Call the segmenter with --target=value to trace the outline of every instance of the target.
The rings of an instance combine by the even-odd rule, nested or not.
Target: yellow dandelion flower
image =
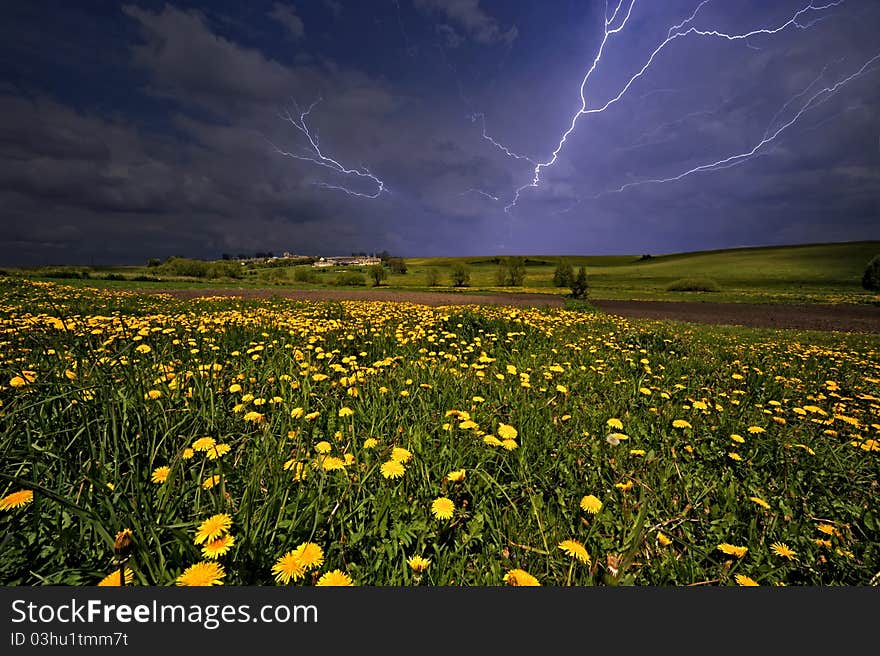
[[[727,543],[722,543],[717,546],[717,549],[728,555],[732,555],[738,558],[744,557],[748,550],[748,548],[744,546],[738,546]]]
[[[833,536],[836,531],[834,526],[826,523],[822,523],[817,525],[817,530],[828,535]]]
[[[748,499],[766,509],[770,509],[770,505],[766,501],[759,497],[753,496]]]
[[[447,479],[452,482],[458,482],[464,479],[466,474],[466,469],[459,469],[449,472],[447,475]]]
[[[501,446],[503,442],[493,435],[488,435],[483,437],[483,442],[490,446]]]
[[[502,423],[500,423],[497,431],[498,435],[502,440],[509,439],[515,439],[518,435],[518,431],[512,426]]]
[[[455,506],[453,501],[446,497],[439,497],[433,501],[431,507],[431,511],[435,518],[440,519],[448,519],[452,518],[455,510]]]
[[[343,418],[354,414],[354,410],[348,407],[344,406],[338,411],[338,416]]]
[[[0,500],[0,510],[8,510],[20,507],[33,501],[33,491],[29,490],[21,490],[11,493],[1,499]]]
[[[325,456],[321,458],[321,466],[324,471],[332,471],[343,470],[345,467],[345,463],[343,459],[333,456]]]
[[[207,450],[207,455],[208,459],[213,460],[217,459],[228,453],[231,449],[230,445],[225,443],[220,443],[211,448]]]
[[[305,576],[305,569],[295,549],[286,553],[276,561],[272,568],[272,572],[277,583],[288,584],[291,580],[296,581]]]
[[[156,484],[161,484],[165,482],[169,476],[170,470],[170,466],[160,466],[153,470],[151,478],[151,481]]]
[[[176,585],[181,586],[206,586],[223,585],[222,580],[225,576],[225,571],[221,563],[213,561],[205,561],[195,564],[186,569],[176,580]]]
[[[402,477],[405,471],[404,465],[395,460],[390,460],[383,463],[380,468],[380,472],[383,477],[387,479],[394,479]]]
[[[235,384],[230,385],[227,391],[230,393],[237,393],[241,391],[242,389],[241,385],[237,383],[233,383]]]
[[[589,564],[590,560],[590,557],[586,549],[582,543],[572,539],[568,539],[559,543],[558,548],[564,551],[567,555],[576,559],[585,564]]]
[[[681,419],[677,419],[672,422],[672,426],[675,428],[682,428],[680,429],[688,428],[692,428],[691,423]]]
[[[144,396],[145,400],[156,400],[162,396],[162,392],[160,390],[152,389],[146,392]]]
[[[739,586],[750,587],[759,586],[759,584],[753,579],[747,576],[740,574],[736,574],[734,578]]]
[[[183,450],[182,455],[182,457],[185,461],[194,457],[194,450],[188,447]]]
[[[819,546],[822,546],[829,549],[833,546],[830,540],[817,538],[818,539],[814,539],[814,543]]]
[[[478,427],[477,423],[469,419],[466,420],[459,423],[459,428],[467,430],[468,429],[473,429]]]
[[[658,542],[662,547],[666,547],[672,543],[672,540],[662,532],[658,532],[657,537]]]
[[[215,540],[227,532],[228,532],[232,524],[232,519],[228,514],[223,513],[213,515],[202,522],[197,530],[194,540],[194,544],[198,545]]]
[[[631,489],[634,484],[632,480],[628,480],[623,483],[615,483],[614,486],[619,489],[623,491],[627,491]]]
[[[751,434],[757,434],[764,433],[766,432],[764,428],[757,426],[751,426],[746,430]]]
[[[234,535],[228,534],[219,537],[204,544],[202,548],[202,556],[209,559],[215,559],[226,554],[235,543]]]
[[[623,430],[623,425],[622,421],[618,418],[611,418],[606,421],[606,425],[611,428],[619,430]]]
[[[264,415],[255,411],[248,411],[243,417],[245,421],[255,423],[261,423],[264,419]]]
[[[726,455],[728,455],[728,457],[735,461],[742,461],[742,458],[738,453],[734,452],[730,452]]]
[[[568,394],[568,390],[567,386],[561,384],[557,384],[555,388],[557,392],[559,392],[563,394]]]
[[[771,549],[775,554],[793,561],[797,557],[797,553],[793,550],[786,544],[781,542],[776,542],[771,545]]]
[[[593,514],[597,514],[602,507],[602,501],[592,494],[583,497],[580,502],[580,507],[586,512]]]
[[[324,554],[322,549],[318,544],[310,542],[306,542],[299,545],[293,552],[296,556],[304,570],[305,571],[319,567],[324,563]]]
[[[634,456],[642,456],[646,455],[646,451],[642,449],[631,449],[629,453]]]
[[[518,445],[516,441],[512,439],[505,439],[501,441],[501,445],[505,450],[511,451],[517,449]]]
[[[120,587],[120,575],[118,570],[113,572],[112,572],[103,578],[100,582],[96,584],[99,587]],[[133,583],[134,578],[134,574],[132,570],[124,566],[124,571],[125,585],[129,585]]]
[[[320,416],[320,412],[319,411],[315,411],[305,415],[305,419],[309,421],[311,421],[319,417]]]
[[[216,445],[214,438],[210,437],[203,437],[198,439],[193,442],[192,447],[194,451],[207,451],[212,448]]]
[[[293,418],[300,418],[302,417],[304,413],[303,408],[299,407],[295,408],[290,411],[290,416]]]
[[[304,462],[298,462],[294,459],[290,459],[284,463],[283,468],[286,470],[293,472],[293,481],[299,481],[307,477],[308,470]]]
[[[503,578],[504,583],[509,586],[540,586],[540,584],[536,578],[524,570],[520,569],[512,569],[507,572]]]
[[[315,449],[317,453],[322,454],[326,454],[330,452],[332,448],[331,444],[326,441],[320,441],[315,445]]]
[[[364,440],[363,445],[363,449],[372,449],[378,445],[378,440],[371,437]]]
[[[412,459],[413,455],[410,451],[404,448],[400,447],[395,447],[392,451],[390,458],[392,460],[404,464]]]
[[[349,575],[337,569],[325,573],[319,578],[315,585],[317,586],[350,587],[354,585],[353,581]]]
[[[745,439],[741,436],[738,434],[731,434],[730,438],[735,442],[740,443],[745,443]]]
[[[207,490],[212,488],[218,484],[221,479],[220,475],[214,475],[207,478],[203,481],[201,485],[203,489]]]
[[[413,571],[413,572],[418,574],[423,572],[429,567],[431,563],[431,559],[426,559],[419,555],[415,555],[408,559],[407,558],[407,562]]]

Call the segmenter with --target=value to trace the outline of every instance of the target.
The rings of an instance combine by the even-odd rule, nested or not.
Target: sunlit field
[[[129,585],[310,585],[404,586],[591,585],[870,585],[880,570],[880,336],[710,327],[619,319],[588,311],[484,307],[431,307],[389,302],[297,303],[280,299],[242,301],[216,298],[193,301],[19,280],[0,282],[0,413],[0,585],[119,585],[121,574]]]

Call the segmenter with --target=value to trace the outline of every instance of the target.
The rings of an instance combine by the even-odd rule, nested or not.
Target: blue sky
[[[255,2],[6,2],[0,12],[0,202],[4,231],[0,259],[4,265],[134,263],[174,255],[205,257],[261,251],[330,255],[386,250],[400,256],[657,253],[754,245],[878,239],[880,184],[880,45],[880,6],[870,0],[709,0],[632,1],[414,0]]]

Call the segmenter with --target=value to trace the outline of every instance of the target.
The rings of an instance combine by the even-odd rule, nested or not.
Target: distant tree
[[[383,250],[377,254],[377,258],[378,256],[383,262],[387,262],[392,259],[390,254],[387,250]]]
[[[880,254],[874,256],[868,264],[864,272],[862,279],[862,285],[864,289],[874,291],[880,291]]]
[[[248,259],[248,256],[246,254],[240,253],[236,255],[236,259],[240,260],[244,260]]]
[[[161,264],[161,260],[157,258],[149,258],[147,262],[147,266],[152,268],[153,267],[157,267]]]
[[[222,253],[221,255],[221,259],[227,261],[231,259],[231,255],[228,253]]]
[[[387,258],[382,261],[386,261],[389,267],[393,273],[400,274],[406,274],[408,269],[405,261],[401,258]]]
[[[428,286],[433,287],[438,285],[440,280],[440,271],[436,268],[432,267],[426,270],[426,282]]]
[[[559,287],[571,287],[572,283],[574,280],[574,272],[571,264],[564,260],[561,260],[558,264],[554,272],[553,281],[554,286]]]
[[[499,268],[496,273],[496,281],[499,286],[522,286],[525,276],[525,261],[523,257],[515,256],[501,258]]]
[[[384,267],[380,262],[369,267],[368,272],[370,277],[373,281],[375,286],[379,286],[383,280],[387,278],[387,273]]]
[[[571,285],[571,296],[575,299],[586,299],[588,295],[588,278],[584,266],[581,266],[578,271]]]
[[[464,287],[470,285],[470,273],[468,268],[463,262],[457,262],[452,266],[451,273],[451,282],[454,287]]]

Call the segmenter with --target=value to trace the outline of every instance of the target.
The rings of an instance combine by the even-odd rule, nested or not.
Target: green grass
[[[556,264],[564,258],[575,267],[586,266],[590,282],[590,297],[596,299],[677,300],[709,300],[723,302],[799,303],[878,303],[878,295],[861,288],[861,277],[870,259],[880,251],[880,241],[825,244],[745,248],[659,255],[643,260],[640,255],[598,256],[527,256],[526,277],[522,287],[498,287],[496,283],[497,256],[422,258],[407,258],[407,274],[390,273],[381,286],[385,288],[447,291],[452,289],[449,273],[453,263],[464,262],[470,270],[470,285],[459,290],[471,292],[523,291],[566,295],[569,289],[553,287],[552,280]],[[164,276],[161,283],[125,281],[121,282],[96,279],[111,273],[132,277],[139,275],[156,275],[156,270],[145,267],[108,267],[92,272],[92,279],[65,281],[75,285],[114,288],[149,288],[217,287],[250,288],[272,286],[309,289],[334,288],[333,282],[341,270],[304,267],[315,274],[316,282],[303,283],[295,282],[293,266],[279,270],[255,266],[245,268],[243,279],[196,280]],[[688,278],[711,279],[718,286],[715,292],[669,290],[676,281]],[[429,268],[440,272],[440,284],[430,289],[426,278]],[[41,269],[10,271],[21,275],[40,277]],[[367,268],[354,268],[365,274]]]
[[[866,585],[880,568],[880,502],[876,493],[880,439],[876,413],[880,397],[880,339],[877,335],[758,330],[630,320],[604,315],[583,302],[560,309],[429,307],[395,303],[295,303],[281,299],[183,301],[128,292],[9,280],[0,283],[0,329],[4,332],[0,382],[0,496],[32,490],[31,502],[0,510],[0,585],[92,585],[113,572],[113,536],[128,527],[135,538],[129,566],[138,585],[173,585],[186,568],[207,558],[196,538],[203,522],[217,514],[229,515],[234,545],[219,557],[227,585],[270,585],[278,558],[307,542],[320,547],[323,562],[290,584],[311,585],[326,571],[343,570],[359,585],[502,585],[511,570],[525,570],[544,585],[735,585],[743,575],[765,585]],[[229,449],[212,460],[207,451],[188,452],[206,436]],[[575,539],[589,554],[587,563],[571,558],[558,545]],[[430,509],[440,496],[454,502],[452,517],[438,519]],[[395,457],[404,467],[400,477],[383,476],[383,465]],[[415,554],[432,560],[419,576],[406,563]],[[595,515],[581,506],[587,494],[603,502]],[[785,544],[797,553],[793,560],[776,553],[773,544]],[[723,552],[727,544],[746,548],[741,557]],[[167,466],[163,484],[151,479]]]

